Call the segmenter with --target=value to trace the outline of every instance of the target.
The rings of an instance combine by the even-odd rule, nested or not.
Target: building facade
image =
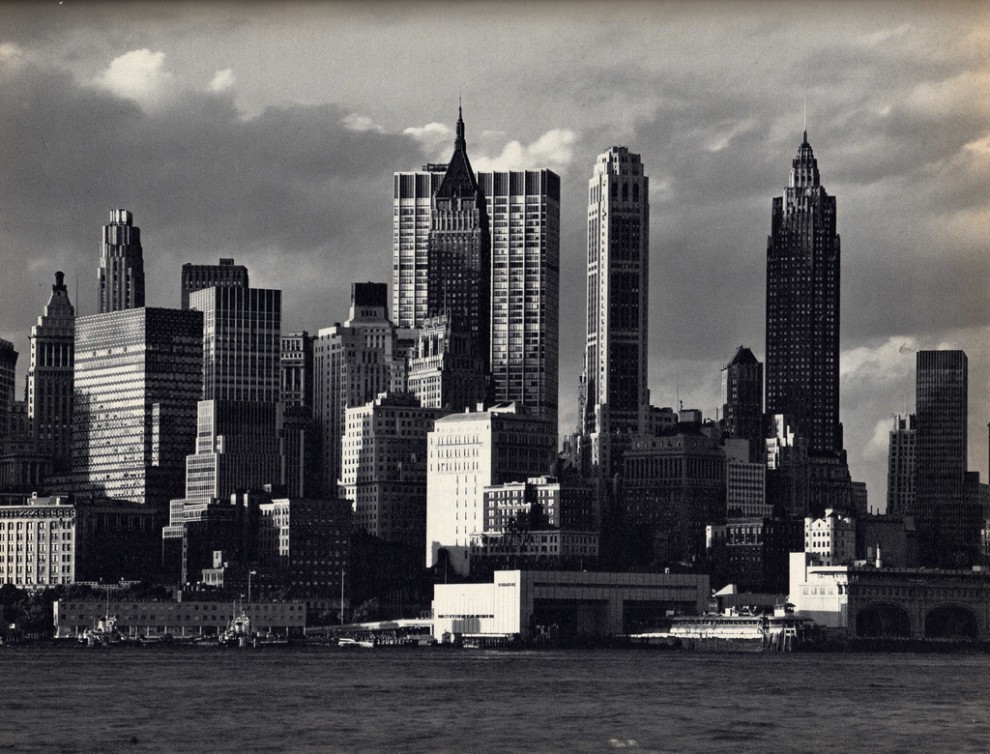
[[[589,438],[592,465],[610,477],[617,468],[620,450],[602,436],[642,432],[649,403],[648,380],[649,182],[639,156],[624,147],[614,147],[599,156],[589,183],[587,242],[587,304],[585,362],[580,384],[579,407],[579,431]]]
[[[545,420],[520,413],[514,405],[493,407],[483,412],[454,414],[437,420],[428,436],[426,539],[426,567],[437,565],[444,549],[447,566],[463,576],[469,574],[471,536],[484,530],[484,489],[490,485],[522,480],[548,473],[556,459],[556,441]]]
[[[27,393],[28,413],[38,452],[52,457],[55,471],[59,473],[68,472],[71,465],[72,447],[74,343],[75,315],[64,281],[64,272],[57,271],[49,300],[36,325],[32,327],[30,339],[30,363],[27,375]]]
[[[404,390],[405,366],[403,354],[398,347],[398,331],[387,317],[387,286],[383,283],[354,283],[352,287],[350,318],[345,322],[319,331],[314,346],[314,376],[313,407],[321,448],[321,493],[327,497],[336,497],[341,476],[341,440],[346,428],[346,409],[366,405],[383,392]]]
[[[493,400],[497,402],[515,402],[556,427],[558,410],[559,277],[560,267],[560,178],[551,170],[478,173],[478,184],[486,202],[491,229],[491,367]]]
[[[233,258],[221,258],[217,265],[200,265],[189,263],[183,264],[181,274],[181,307],[184,311],[189,308],[189,299],[192,292],[212,287],[228,287],[249,288],[249,274],[247,268],[242,265],[235,265]]]
[[[154,554],[159,534],[160,518],[146,506],[129,503],[106,503],[96,504],[76,503],[67,497],[57,496],[42,498],[32,496],[15,505],[0,505],[0,584],[10,584],[22,589],[38,589],[87,581],[148,578],[153,572],[157,559]]]
[[[886,511],[888,515],[913,515],[915,510],[916,490],[915,486],[916,480],[917,427],[915,415],[898,416],[893,417],[893,424],[889,437],[887,485],[887,502]]]
[[[103,227],[99,272],[99,314],[145,307],[145,290],[142,247],[139,227],[134,225],[132,213],[124,209],[111,210],[111,222]]]
[[[764,456],[765,423],[763,409],[763,366],[755,357],[750,349],[740,346],[733,358],[722,370],[721,374],[723,423],[724,438],[746,440],[749,445],[749,454],[748,461],[763,463]]]
[[[201,313],[152,308],[138,308],[76,318],[74,346],[74,384],[73,473],[81,492],[100,497],[144,503],[164,514],[170,499],[181,493],[184,458],[193,448],[196,435],[196,401],[200,395],[203,358]]]
[[[559,253],[560,178],[551,170],[477,172],[475,179],[486,206],[490,238],[490,355],[492,399],[498,402],[515,402],[555,424],[558,409]],[[419,350],[414,393],[428,392],[424,383],[440,383],[439,358],[445,356],[443,383],[467,386],[470,390],[448,390],[445,399],[455,411],[487,399],[484,393],[477,397],[477,383],[484,374],[469,378],[465,370],[478,371],[471,362],[471,334],[459,339],[450,316],[442,326],[437,321],[437,311],[429,307],[428,298],[432,269],[429,259],[429,241],[436,208],[435,199],[450,165],[430,163],[421,171],[394,174],[392,320],[398,327],[424,328],[432,332]],[[427,405],[443,406],[448,403],[423,402]]]
[[[966,354],[958,349],[937,351],[919,351],[916,355],[916,408],[917,424],[915,514],[922,564],[958,567],[976,563],[981,523],[978,494],[967,494],[968,436],[968,362]]]
[[[341,495],[353,504],[354,526],[388,542],[402,543],[411,548],[420,549],[426,536],[427,436],[433,429],[435,421],[447,412],[440,409],[421,407],[415,397],[402,393],[385,393],[367,404],[346,409],[346,425],[342,440]]]
[[[0,339],[0,454],[4,453],[4,445],[7,439],[9,432],[11,410],[15,399],[16,369],[18,354],[13,344],[8,341]]]
[[[767,243],[766,342],[766,412],[772,414],[786,414],[794,419],[798,433],[808,438],[810,455],[832,455],[843,448],[839,411],[840,239],[836,229],[836,200],[822,188],[817,162],[806,133],[793,161],[788,185],[783,196],[773,200],[771,233]]]

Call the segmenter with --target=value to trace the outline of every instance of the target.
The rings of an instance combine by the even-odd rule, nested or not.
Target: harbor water
[[[990,656],[983,654],[705,654],[649,650],[543,651],[510,652],[430,649],[350,650],[321,647],[224,650],[216,647],[90,648],[75,646],[31,646],[0,649],[0,751],[119,752],[177,751],[406,752],[702,752],[990,752]]]

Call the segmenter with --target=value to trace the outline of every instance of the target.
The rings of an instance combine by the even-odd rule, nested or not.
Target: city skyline
[[[841,415],[853,478],[868,481],[872,507],[883,506],[890,414],[914,412],[914,351],[949,346],[966,350],[970,365],[970,466],[987,479],[988,342],[987,180],[990,170],[985,15],[961,3],[933,15],[892,5],[880,13],[864,5],[796,12],[765,6],[624,6],[635,25],[589,5],[585,21],[561,20],[552,5],[504,18],[440,4],[424,15],[389,6],[390,28],[357,6],[297,6],[285,15],[259,7],[182,9],[175,24],[165,8],[135,9],[126,18],[104,7],[54,9],[2,6],[5,31],[0,37],[0,104],[5,174],[0,180],[0,245],[6,276],[0,334],[20,352],[16,395],[21,396],[30,328],[44,308],[54,270],[63,270],[77,315],[95,314],[99,227],[113,208],[128,208],[142,229],[148,306],[178,307],[181,265],[235,257],[261,286],[284,290],[284,332],[318,330],[345,319],[351,281],[389,281],[392,174],[449,157],[458,89],[462,89],[475,171],[548,168],[561,175],[561,290],[582,293],[561,296],[560,428],[576,426],[584,298],[586,183],[595,155],[618,143],[641,155],[651,174],[650,389],[654,405],[684,405],[715,415],[721,368],[742,344],[764,361],[763,312],[767,207],[786,185],[788,163],[800,142],[803,95],[809,94],[808,138],[840,208],[838,229],[843,241]],[[489,52],[517,38],[512,64],[498,63],[482,77],[444,66],[442,56],[405,61],[399,38],[426,31],[442,12],[452,40],[451,56]],[[289,33],[324,34],[336,23],[335,43],[276,59]],[[548,50],[537,32],[551,23],[561,31]],[[629,40],[622,50],[604,46],[620,25]],[[813,41],[800,32],[811,19],[818,30]],[[591,62],[608,48],[607,62]]]

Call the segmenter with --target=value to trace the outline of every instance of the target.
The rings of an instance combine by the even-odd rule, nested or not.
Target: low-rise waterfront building
[[[53,603],[54,633],[56,640],[78,637],[108,615],[116,617],[116,627],[122,634],[133,638],[174,636],[175,638],[218,635],[225,630],[236,612],[249,616],[253,631],[286,636],[302,636],[306,625],[306,604],[298,601],[268,602],[244,602],[235,606],[226,601],[140,601],[122,600],[111,597],[106,601],[97,598],[89,600],[59,600]]]
[[[540,636],[565,638],[614,636],[654,627],[673,614],[701,614],[706,609],[709,593],[708,575],[585,572],[575,571],[495,571],[491,583],[457,584],[437,584],[433,590],[434,638],[444,642],[468,636],[493,639],[509,637],[535,638]]]

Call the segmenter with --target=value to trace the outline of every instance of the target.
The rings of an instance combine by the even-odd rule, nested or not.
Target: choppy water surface
[[[0,648],[0,751],[145,751],[514,752],[612,752],[619,749],[646,752],[990,752],[990,657],[979,655],[826,654],[822,655],[706,655],[637,650],[495,653],[473,651],[292,649],[222,650],[216,648],[94,649],[75,647]]]

